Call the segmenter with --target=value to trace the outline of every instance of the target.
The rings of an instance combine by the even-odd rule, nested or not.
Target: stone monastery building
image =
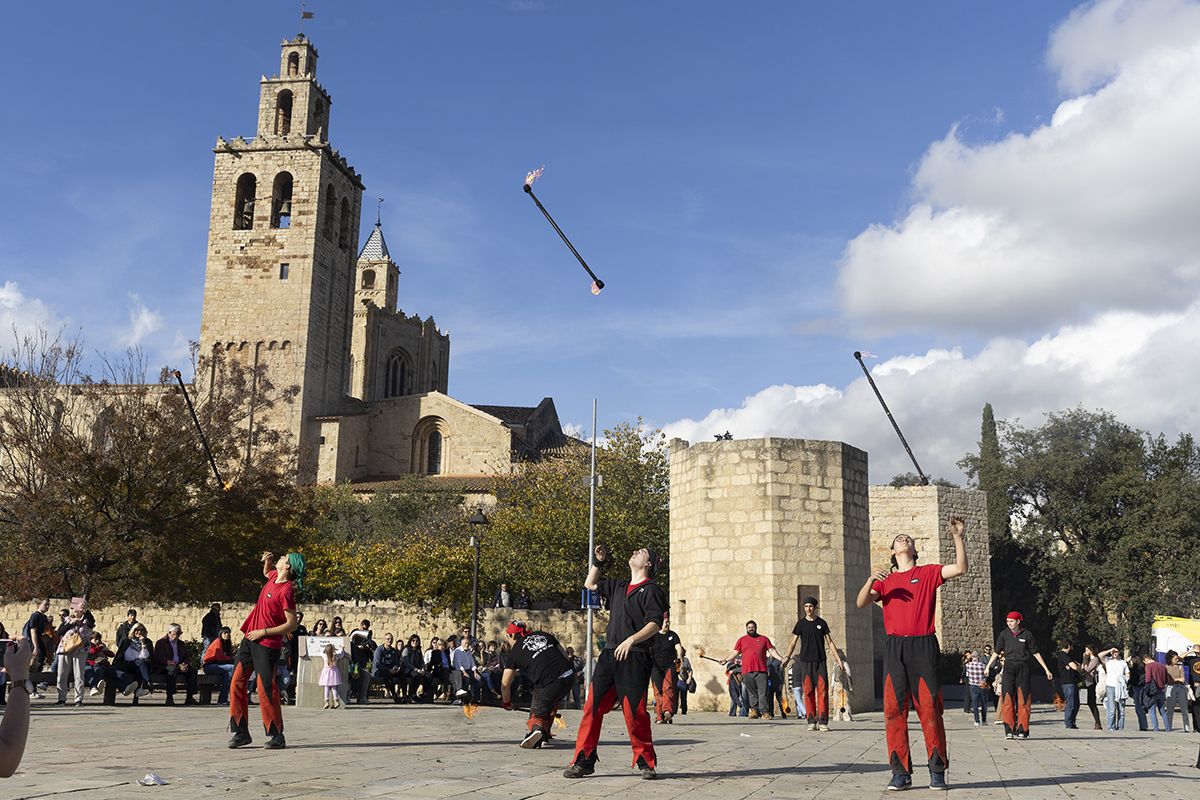
[[[317,80],[318,52],[302,33],[283,44],[278,76],[261,78],[256,136],[217,139],[200,342],[205,351],[265,366],[276,387],[300,387],[294,404],[273,409],[267,423],[291,434],[298,447],[300,482],[377,482],[412,474],[443,478],[497,474],[519,459],[535,458],[568,445],[551,398],[533,407],[469,405],[447,396],[451,338],[432,319],[400,310],[400,271],[389,250],[379,220],[361,250],[357,249],[364,187],[360,174],[330,145],[331,97]],[[198,392],[212,376],[197,375]]]

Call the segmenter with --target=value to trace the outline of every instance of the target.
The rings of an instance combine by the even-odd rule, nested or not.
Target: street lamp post
[[[470,629],[470,635],[473,641],[476,640],[476,633],[479,610],[479,593],[478,586],[480,551],[480,538],[477,532],[479,527],[488,525],[489,521],[481,508],[477,507],[472,516],[468,519],[468,523],[473,526],[470,541],[470,545],[474,551],[472,590],[473,602]]]

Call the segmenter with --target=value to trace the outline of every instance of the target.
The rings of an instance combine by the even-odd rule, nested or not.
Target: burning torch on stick
[[[532,185],[541,175],[544,169],[544,165],[526,174],[523,189],[530,197],[587,273],[592,280],[591,290],[594,295],[599,295],[605,284],[602,280],[598,278],[561,229],[546,209],[533,191]]]

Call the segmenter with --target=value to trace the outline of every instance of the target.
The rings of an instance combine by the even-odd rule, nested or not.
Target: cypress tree
[[[992,552],[996,552],[996,545],[1009,539],[1010,529],[1011,502],[1004,458],[1000,445],[992,406],[988,402],[983,408],[982,417],[978,479],[979,488],[987,493],[989,538],[992,544]]]

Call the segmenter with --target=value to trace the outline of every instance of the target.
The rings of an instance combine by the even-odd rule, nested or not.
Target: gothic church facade
[[[347,481],[374,485],[403,475],[446,476],[485,476],[508,470],[515,461],[540,457],[569,445],[550,397],[535,406],[473,406],[448,397],[450,338],[432,319],[400,311],[400,270],[392,258],[378,220],[361,252],[358,247],[364,185],[360,174],[330,143],[331,97],[317,80],[318,52],[303,34],[282,43],[279,75],[261,78],[256,136],[217,139],[200,339],[201,347],[216,356],[264,366],[276,387],[299,387],[295,402],[274,407],[263,422],[289,435],[298,448],[298,480],[303,483]],[[213,376],[196,375],[196,390],[203,392]]]

